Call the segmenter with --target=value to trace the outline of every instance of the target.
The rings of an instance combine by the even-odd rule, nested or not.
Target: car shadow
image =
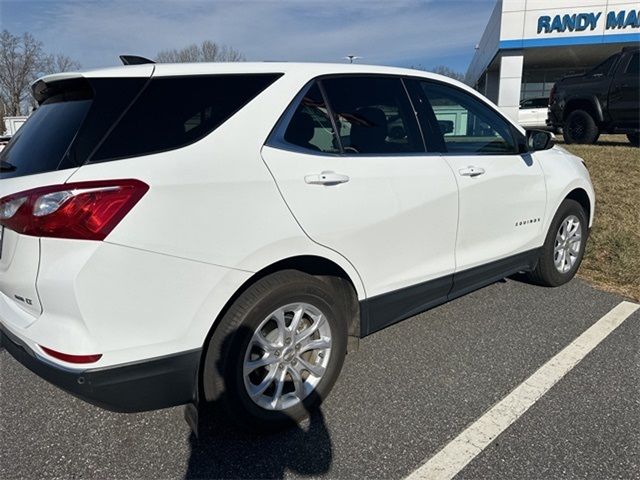
[[[309,418],[299,423],[290,420],[290,426],[284,430],[270,433],[255,432],[242,427],[227,415],[227,411],[223,406],[225,400],[224,393],[214,402],[205,404],[196,409],[193,405],[185,407],[185,415],[189,423],[196,422],[195,427],[196,434],[192,432],[189,438],[190,455],[184,479],[268,479],[281,479],[289,472],[304,476],[320,476],[329,471],[333,460],[333,446],[322,411],[318,409],[309,411]],[[197,410],[197,416],[191,416]],[[225,337],[225,342],[231,340]]]
[[[637,148],[629,142],[619,141],[599,141],[594,144],[594,145],[599,146],[615,146],[620,147]]]
[[[217,420],[201,431],[198,439],[192,432],[189,438],[191,453],[184,479],[216,479],[220,478],[249,479],[282,479],[287,471],[306,476],[319,476],[329,471],[333,456],[333,447],[322,413],[316,410],[308,420],[279,433],[265,434],[253,433],[241,430],[230,422]]]

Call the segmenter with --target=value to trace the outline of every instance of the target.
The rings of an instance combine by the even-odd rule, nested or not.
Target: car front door
[[[401,79],[387,76],[351,76],[331,76],[314,82],[299,95],[289,112],[285,113],[262,151],[263,158],[274,177],[285,201],[302,228],[312,240],[340,253],[352,263],[361,276],[368,297],[376,297],[380,302],[369,327],[372,331],[446,298],[452,282],[458,209],[458,196],[456,180],[445,159],[437,153],[427,153],[412,106]]]
[[[442,131],[442,155],[454,173],[459,186],[459,221],[456,245],[456,273],[475,268],[484,268],[488,276],[494,267],[500,269],[508,267],[509,258],[516,263],[520,261],[519,255],[541,246],[543,241],[542,221],[545,213],[546,191],[544,176],[535,154],[518,152],[524,136],[492,107],[475,95],[457,87],[434,81],[422,81],[419,88],[430,111],[423,117],[441,127],[443,119],[450,118],[440,115],[444,111],[456,111],[460,124]]]

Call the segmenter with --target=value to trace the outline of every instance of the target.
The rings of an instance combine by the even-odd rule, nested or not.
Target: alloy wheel
[[[560,226],[556,235],[554,246],[554,264],[556,268],[560,273],[564,274],[570,271],[574,266],[578,259],[582,243],[582,229],[580,221],[576,215],[570,215],[564,219]]]
[[[332,341],[330,325],[325,316],[319,309],[307,303],[294,303],[278,308],[263,320],[255,330],[247,348],[243,364],[243,377],[246,390],[250,398],[259,406],[268,410],[282,411],[299,404],[316,388],[326,372],[331,352]]]

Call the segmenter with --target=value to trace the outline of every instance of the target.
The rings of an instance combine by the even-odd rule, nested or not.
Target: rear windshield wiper
[[[14,171],[18,168],[17,167],[6,161],[2,160],[1,162],[0,160],[0,171],[6,172]]]

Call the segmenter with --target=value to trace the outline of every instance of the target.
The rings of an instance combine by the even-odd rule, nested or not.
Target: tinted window
[[[30,117],[26,123],[18,130],[8,145],[0,154],[2,169],[0,175],[4,178],[27,175],[57,170],[62,162],[92,103],[92,93],[90,89],[79,89],[62,92],[48,98],[41,105]]]
[[[358,77],[350,76],[322,80],[332,111],[336,118],[340,137],[345,153],[362,154],[378,154],[423,152],[424,148],[413,110],[400,79],[387,77]]]
[[[639,53],[635,53],[633,54],[625,71],[626,74],[635,75],[639,75],[640,73],[640,51]]]
[[[177,77],[163,77],[152,79],[93,157],[91,161],[97,161],[149,154],[183,147],[202,138],[217,128],[278,78],[280,74],[257,74],[253,75],[228,75]]]
[[[591,75],[604,75],[604,76],[608,75],[612,67],[616,62],[618,58],[617,54],[608,58],[604,61],[592,69],[589,73]]]
[[[339,147],[329,115],[328,110],[318,86],[315,82],[312,87],[307,91],[295,111],[285,132],[284,138],[286,142],[312,151],[317,151],[333,153],[339,152]]]
[[[548,105],[548,99],[546,98],[536,98],[534,99],[530,99],[526,100],[521,103],[521,108],[546,108]]]
[[[443,136],[447,151],[453,153],[474,153],[495,154],[516,153],[517,149],[510,124],[489,107],[469,94],[458,89],[441,84],[428,82],[421,82],[422,88],[432,108],[440,131]]]
[[[115,78],[70,79],[47,84],[39,81],[35,88],[35,96],[41,105],[31,116],[26,124],[16,134],[12,140],[11,149],[5,149],[7,157],[3,159],[18,168],[14,170],[4,169],[0,175],[4,178],[40,173],[61,169],[78,167],[86,162],[105,135],[148,81],[148,78],[126,78]]]

